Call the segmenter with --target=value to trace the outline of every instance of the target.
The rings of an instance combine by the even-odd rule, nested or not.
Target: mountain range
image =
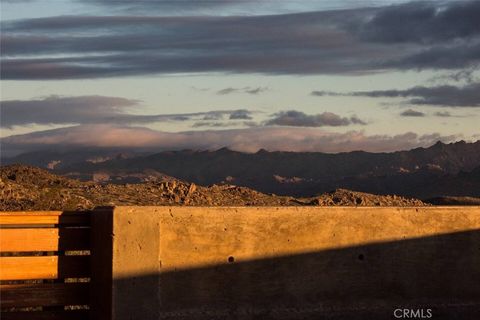
[[[262,149],[255,153],[243,153],[224,148],[214,151],[195,151],[191,150],[152,152],[135,152],[126,150],[82,149],[58,152],[48,151],[41,151],[22,154],[15,157],[2,159],[2,164],[22,163],[49,169],[53,173],[82,180],[92,180],[102,183],[140,183],[171,177],[205,186],[216,184],[228,184],[246,187],[266,193],[299,197],[310,197],[340,188],[378,194],[392,194],[423,199],[448,196],[465,196],[476,197],[480,196],[480,141],[469,143],[461,141],[450,144],[437,143],[429,147],[389,153],[372,153],[360,151],[333,154],[314,152],[270,152]]]

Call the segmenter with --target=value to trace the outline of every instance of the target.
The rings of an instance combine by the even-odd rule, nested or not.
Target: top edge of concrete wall
[[[319,210],[354,209],[360,210],[369,209],[376,209],[380,210],[393,209],[423,209],[421,210],[428,209],[444,209],[449,210],[453,209],[460,210],[458,209],[467,210],[480,210],[480,206],[435,206],[431,206],[113,206],[109,208],[159,208],[166,209],[164,208],[179,209],[179,208],[186,209],[200,208],[207,209],[249,209],[247,210],[256,209],[288,209],[290,210],[295,209],[300,211],[303,210]],[[104,206],[99,209],[105,208]]]

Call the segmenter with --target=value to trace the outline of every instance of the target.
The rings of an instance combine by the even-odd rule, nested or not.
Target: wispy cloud
[[[480,1],[454,1],[450,2],[415,2],[392,6],[298,13],[245,16],[165,16],[129,15],[125,14],[102,16],[63,16],[2,22],[2,52],[1,71],[2,79],[72,79],[125,76],[166,73],[218,72],[280,74],[361,74],[391,70],[424,69],[454,69],[474,66],[480,62],[480,32],[478,25]],[[250,93],[255,94],[257,89],[252,88]]]
[[[226,10],[228,13],[237,15],[252,11],[256,9],[261,9],[265,4],[252,0],[233,1],[231,0],[186,0],[175,1],[155,0],[128,1],[126,0],[73,0],[83,4],[102,6],[110,10],[117,10],[124,13],[147,14],[157,14],[179,16],[205,15],[224,14]],[[267,3],[268,7],[276,7],[271,4]]]
[[[254,118],[251,116],[252,112],[248,110],[244,109],[241,109],[234,111],[230,114],[229,119],[234,120],[250,120]]]
[[[312,115],[308,115],[302,112],[294,110],[287,111],[283,111],[278,113],[275,113],[271,119],[265,122],[265,125],[270,126],[274,125],[283,126],[310,127],[337,126],[345,126],[353,124],[358,124],[365,125],[366,123],[358,118],[357,116],[353,116],[349,118],[340,116],[334,113],[328,112],[324,112],[320,114]]]
[[[253,115],[259,112],[245,109],[225,110],[213,110],[201,112],[170,114],[138,114],[142,101],[118,97],[98,96],[77,96],[73,97],[51,96],[42,98],[30,100],[6,100],[1,102],[2,106],[0,110],[0,123],[2,127],[9,128],[35,124],[39,125],[92,124],[118,124],[125,125],[146,124],[158,122],[183,122],[190,121],[192,127],[210,127],[215,128],[240,126],[286,126],[309,127],[336,126],[346,126],[354,124],[364,125],[367,123],[356,116],[345,117],[329,112],[313,115],[309,115],[300,111],[292,110],[275,113],[266,121],[259,123],[253,121]],[[131,111],[137,111],[134,115]]]
[[[158,122],[175,121],[180,122],[190,120],[219,120],[225,117],[234,117],[231,119],[240,119],[241,115],[245,119],[249,119],[251,111],[245,109],[231,110],[216,110],[201,112],[174,114],[149,114],[145,115],[128,113],[133,109],[137,110],[140,106],[140,101],[136,100],[117,97],[97,96],[80,96],[72,97],[50,96],[48,97],[31,100],[9,100],[1,101],[0,116],[0,123],[2,127],[11,128],[15,126],[21,126],[35,124],[95,124],[104,123],[127,124],[142,124]]]
[[[400,113],[401,116],[406,117],[425,117],[426,115],[425,113],[411,109],[409,109]]]
[[[12,136],[0,139],[2,150],[7,154],[17,153],[47,148],[100,147],[150,148],[156,150],[179,150],[184,149],[207,150],[213,150],[225,147],[244,152],[255,152],[260,149],[288,151],[298,151],[342,152],[356,150],[361,150],[375,152],[384,152],[411,149],[415,147],[428,146],[439,140],[447,143],[460,138],[454,135],[444,136],[437,133],[421,135],[412,132],[396,135],[367,135],[362,131],[351,131],[344,133],[329,132],[313,128],[269,127],[258,127],[242,129],[195,131],[171,133],[142,128],[107,125],[82,125],[71,127],[44,131],[23,135]]]
[[[420,86],[402,90],[384,90],[362,91],[343,93],[324,91],[315,91],[311,92],[312,95],[319,96],[331,95],[332,96],[359,96],[377,98],[410,98],[406,102],[410,104],[419,105],[424,105],[456,107],[480,107],[480,82],[476,83],[473,83],[462,86],[443,85],[430,87]]]
[[[434,115],[440,117],[452,117],[452,114],[450,112],[446,111],[444,112],[435,112]]]
[[[222,128],[243,127],[256,127],[260,126],[257,122],[251,121],[230,121],[226,122],[226,121],[222,122],[218,121],[198,121],[198,122],[193,123],[192,128]]]
[[[239,88],[227,87],[229,88],[225,88],[218,91],[217,92],[218,95],[225,95],[235,93],[245,93],[255,95],[266,91],[269,89],[266,87],[247,87]]]
[[[470,84],[477,82],[480,82],[480,78],[475,76],[476,67],[471,67],[473,68],[464,69],[457,71],[449,72],[445,74],[436,75],[429,79],[428,81],[432,83],[436,84],[440,83],[447,84],[451,82],[464,82]]]
[[[441,3],[436,5],[432,2],[413,1],[405,4],[388,6],[380,9],[369,21],[363,24],[356,31],[361,37],[373,41],[383,43],[439,43],[451,40],[470,38],[476,36],[480,33],[480,28],[478,24],[478,14],[480,11],[480,2],[476,1],[454,1],[450,3]]]

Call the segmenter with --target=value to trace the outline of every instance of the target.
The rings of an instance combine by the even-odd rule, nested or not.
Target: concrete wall
[[[461,314],[469,317],[480,315],[480,207],[379,208],[323,207],[300,208],[294,207],[264,208],[119,207],[111,215],[113,230],[111,238],[96,241],[112,241],[112,256],[105,259],[112,259],[111,308],[114,319],[314,319],[325,317],[332,319],[354,318],[383,319],[393,318],[394,309],[426,309],[430,309],[434,319],[447,318]],[[107,210],[97,215],[109,215]]]

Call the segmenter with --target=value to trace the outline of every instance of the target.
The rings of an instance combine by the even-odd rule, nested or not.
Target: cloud
[[[268,88],[266,87],[258,87],[254,88],[246,87],[248,88],[244,88],[245,92],[249,94],[253,94],[253,95],[261,93],[268,90]]]
[[[327,91],[315,90],[310,93],[310,94],[314,96],[343,96],[348,94],[339,93],[337,92]]]
[[[312,115],[308,115],[302,112],[293,110],[284,111],[274,114],[272,119],[265,122],[265,126],[271,126],[275,125],[282,126],[311,127],[336,126],[346,126],[352,124],[360,124],[365,125],[366,123],[355,116],[349,118],[340,116],[334,113],[329,112],[325,112],[320,114]]]
[[[451,115],[451,113],[447,111],[443,112],[435,112],[434,115],[440,117],[453,117],[453,115]]]
[[[480,61],[480,39],[474,39],[474,40],[463,42],[455,42],[444,45],[438,45],[426,48],[413,53],[408,54],[402,57],[387,60],[382,63],[385,68],[405,70],[410,69],[424,70],[427,69],[445,69],[478,68]]]
[[[417,105],[424,105],[456,107],[480,107],[480,82],[459,86],[445,85],[430,87],[418,86],[402,90],[385,90],[361,91],[346,93],[340,93],[324,91],[312,91],[311,94],[317,96],[331,95],[336,96],[359,96],[377,98],[409,98],[406,103]]]
[[[125,116],[124,112],[126,108],[138,106],[140,101],[116,97],[94,96],[68,97],[50,96],[41,99],[31,100],[6,100],[1,102],[1,126],[9,128],[13,126],[35,124],[61,124],[82,123],[114,120]]]
[[[352,17],[356,14],[341,11],[332,13],[324,12],[264,16],[196,17],[110,16],[65,16],[12,21],[3,24],[2,50],[2,79],[53,79],[109,77],[161,73],[204,72],[257,72],[273,74],[334,73],[363,72],[367,62],[386,51],[394,52],[388,48],[371,48],[358,42],[344,30],[329,26],[333,23],[343,23],[344,18]],[[285,28],[285,20],[289,20],[289,28]],[[320,53],[322,59],[317,58]]]
[[[431,145],[437,141],[450,142],[459,138],[455,135],[443,136],[437,133],[421,135],[412,132],[396,135],[367,135],[362,131],[351,131],[344,133],[329,132],[313,128],[271,127],[259,127],[240,129],[194,131],[170,133],[138,127],[130,127],[101,124],[102,125],[84,125],[38,132],[1,138],[2,151],[6,155],[42,149],[58,149],[84,147],[95,147],[164,150],[179,150],[183,149],[206,150],[214,150],[224,147],[246,152],[255,152],[262,148],[273,151],[281,151],[342,152],[360,150],[375,152],[388,152],[402,150]]]
[[[140,124],[169,121],[206,120],[216,120],[221,119],[225,116],[230,116],[249,115],[251,112],[243,109],[235,110],[217,110],[201,112],[178,114],[162,114],[144,115],[127,113],[131,109],[137,109],[140,105],[141,101],[117,97],[95,96],[80,96],[72,97],[50,96],[44,98],[32,100],[9,100],[1,101],[0,116],[0,121],[1,127],[11,128],[15,126],[22,126],[34,124],[89,124],[104,123],[127,124]]]
[[[224,13],[225,9],[234,14],[244,13],[245,4],[251,4],[253,7],[247,6],[250,10],[260,7],[256,1],[248,0],[237,1],[225,0],[210,0],[192,1],[186,0],[176,1],[154,0],[132,1],[120,0],[76,0],[76,1],[90,5],[94,5],[103,6],[109,9],[120,10],[123,12],[145,14],[152,14],[152,12],[171,15],[206,15],[214,13]]]
[[[37,1],[38,0],[1,0],[1,2],[9,4],[14,3],[25,3]]]
[[[480,26],[477,19],[480,15],[480,1],[453,1],[450,3],[440,3],[415,1],[403,4],[388,6],[381,9],[366,23],[362,24],[357,31],[362,38],[372,41],[384,43],[399,43],[410,42],[423,44],[424,43],[435,43],[461,39],[468,39],[480,35]]]
[[[231,93],[238,92],[239,89],[228,87],[230,88],[225,88],[218,91],[217,92],[218,95],[226,95]]]
[[[196,122],[191,126],[194,128],[208,127],[213,128],[218,128],[237,127],[241,126],[246,127],[255,127],[259,126],[259,124],[253,121],[231,121],[227,122],[203,121],[198,121],[200,122]]]
[[[219,112],[213,111],[207,113],[203,116],[202,120],[219,120],[223,119],[224,115],[224,112],[218,111]]]
[[[355,115],[350,117],[342,117],[334,113],[326,112],[315,115],[308,115],[300,111],[292,110],[279,112],[271,115],[271,119],[259,123],[252,121],[247,121],[253,119],[251,111],[244,109],[240,109],[231,112],[227,121],[214,121],[217,120],[223,120],[223,113],[221,113],[217,116],[214,112],[209,113],[213,116],[205,117],[200,121],[196,122],[191,126],[195,128],[202,127],[206,127],[217,128],[239,126],[256,127],[282,126],[303,127],[343,126],[346,126],[354,124],[366,125],[366,122],[362,120]],[[231,121],[233,120],[247,120],[245,121]]]
[[[234,120],[242,119],[243,120],[250,120],[254,118],[251,115],[252,112],[248,110],[242,109],[234,111],[230,114],[229,119]]]
[[[404,117],[425,117],[426,115],[425,113],[411,109],[410,109],[403,111],[403,112],[399,114]]]
[[[229,88],[225,88],[218,91],[217,92],[218,95],[225,95],[233,93],[246,93],[254,95],[261,93],[268,90],[268,88],[266,87],[260,87],[250,88],[252,87],[237,88],[227,87]]]
[[[475,68],[471,68],[469,69],[465,69],[445,74],[436,75],[429,79],[428,81],[433,83],[444,82],[442,83],[457,82],[464,82],[470,84],[477,82],[480,82],[480,78],[476,77],[475,74]]]
[[[349,120],[351,124],[356,124],[365,125],[368,123],[364,121],[359,118],[357,117],[359,116],[354,115],[350,117]]]
[[[220,122],[206,121],[202,121],[200,122],[196,122],[191,126],[194,128],[204,127],[221,128],[234,126],[234,124],[227,122]]]
[[[103,16],[64,16],[6,21],[2,22],[2,45],[1,77],[8,80],[75,79],[173,73],[197,73],[208,72],[282,74],[361,74],[394,70],[421,69],[446,69],[470,67],[480,63],[480,39],[477,20],[479,1],[453,2],[411,3],[397,6],[361,8],[284,14],[216,16],[157,16],[141,14],[129,15],[125,12]],[[262,93],[262,88],[250,88],[241,92],[253,94]],[[235,88],[226,88],[224,94],[235,92]],[[160,2],[167,6],[172,4]]]

